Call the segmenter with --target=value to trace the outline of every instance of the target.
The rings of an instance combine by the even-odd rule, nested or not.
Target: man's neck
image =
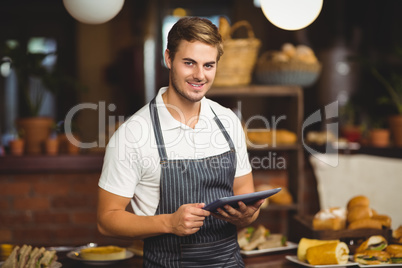
[[[168,89],[165,93],[162,94],[162,98],[168,110],[173,117],[178,121],[194,129],[198,121],[199,116],[201,107],[201,102],[192,102],[183,98],[183,97],[175,93]]]

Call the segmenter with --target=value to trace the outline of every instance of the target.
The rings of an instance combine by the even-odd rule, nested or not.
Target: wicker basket
[[[267,51],[262,54],[258,60],[256,65],[255,74],[256,82],[261,84],[282,85],[297,85],[301,86],[306,87],[313,85],[317,80],[320,74],[321,70],[321,65],[319,62],[311,63],[306,63],[301,61],[295,60],[291,60],[286,62],[276,61],[272,60],[273,56],[273,52]]]
[[[246,21],[238,21],[230,28],[230,34],[224,40],[223,44],[224,52],[218,64],[217,72],[214,83],[214,86],[233,86],[248,85],[251,81],[253,70],[256,63],[258,51],[261,45],[261,41],[255,37],[251,25]],[[236,30],[241,27],[246,27],[248,35],[248,38],[242,38],[232,39],[231,37]]]

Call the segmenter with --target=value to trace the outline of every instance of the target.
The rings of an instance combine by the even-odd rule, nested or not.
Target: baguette
[[[321,265],[342,264],[346,264],[348,261],[349,253],[349,249],[347,245],[343,242],[331,242],[308,248],[306,254],[306,258],[307,262],[313,265]]]
[[[298,247],[297,252],[297,256],[299,260],[304,261],[306,260],[306,255],[307,249],[311,247],[320,245],[333,242],[341,242],[338,240],[319,240],[315,239],[301,238],[301,241],[300,239]]]

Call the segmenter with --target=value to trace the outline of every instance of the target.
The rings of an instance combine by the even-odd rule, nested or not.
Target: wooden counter
[[[292,250],[276,254],[272,254],[264,255],[256,257],[245,257],[244,259],[246,267],[252,268],[263,267],[279,267],[277,268],[283,267],[283,268],[287,267],[291,268],[296,267],[301,267],[289,261],[284,257],[287,255],[295,255],[296,251]],[[135,256],[128,260],[117,262],[115,263],[104,267],[119,268],[123,268],[142,267],[142,257]],[[70,259],[66,257],[62,257],[59,261],[63,264],[62,268],[69,268],[90,267],[78,261]]]
[[[261,268],[265,267],[286,268],[299,268],[303,266],[294,263],[286,259],[286,255],[296,255],[296,250],[290,250],[277,253],[272,253],[259,256],[251,257],[244,257],[245,267],[248,268]],[[142,267],[142,257],[135,256],[128,260],[117,262],[111,265],[106,266],[104,267],[119,268],[123,268]],[[60,261],[64,268],[71,268],[90,267],[86,265],[77,261],[66,258],[62,258]],[[347,266],[353,268],[360,267],[357,265],[353,266]]]
[[[92,153],[90,154],[82,154],[74,155],[62,154],[54,156],[43,155],[6,156],[0,157],[0,174],[10,174],[55,173],[100,172],[102,168],[104,153]]]

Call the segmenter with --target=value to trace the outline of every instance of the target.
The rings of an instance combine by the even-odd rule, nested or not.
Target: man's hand
[[[220,213],[212,213],[213,216],[219,219],[224,220],[233,224],[240,228],[247,226],[253,222],[258,214],[259,208],[263,203],[265,199],[261,199],[253,204],[246,206],[243,202],[239,201],[238,203],[239,207],[236,209],[228,205],[224,205],[224,209],[220,208],[216,210]]]
[[[170,225],[173,234],[180,236],[185,236],[193,234],[200,230],[201,226],[203,226],[204,221],[206,217],[210,215],[210,212],[206,211],[207,210],[201,209],[206,205],[203,203],[199,203],[195,204],[187,204],[180,206],[178,210],[175,213],[171,214],[170,221]]]

